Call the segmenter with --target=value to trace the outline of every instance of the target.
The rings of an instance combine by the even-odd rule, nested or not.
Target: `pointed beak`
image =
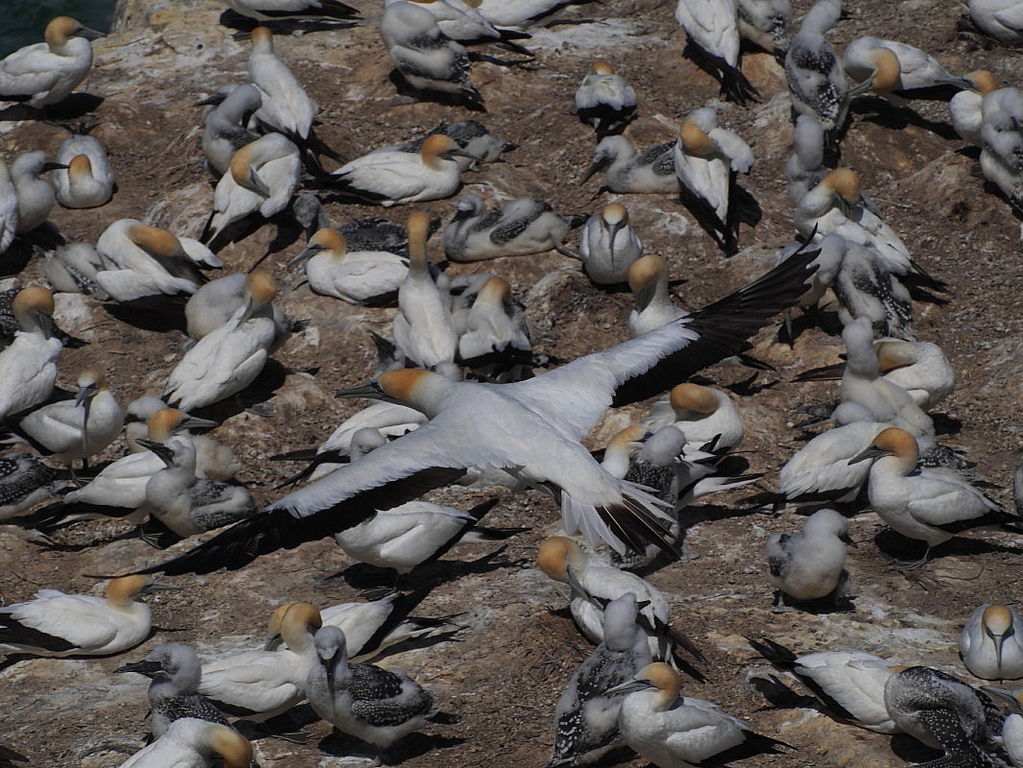
[[[115,673],[127,673],[131,672],[139,674],[149,678],[152,678],[162,671],[161,663],[154,661],[143,660],[138,662],[126,664],[114,670]]]
[[[455,157],[464,157],[473,160],[479,160],[475,156],[466,152],[460,148],[453,148],[442,153],[441,156],[447,159],[451,159]]]
[[[192,106],[198,107],[203,106],[215,106],[221,104],[226,98],[226,94],[219,93],[215,93],[210,96],[197,102],[194,102]]]
[[[610,158],[600,157],[595,159],[580,182],[580,185],[585,184],[592,176],[606,167],[610,163]]]
[[[848,96],[850,98],[860,95],[870,90],[873,86],[873,75],[862,82],[849,89]]]
[[[268,198],[272,196],[270,189],[267,186],[254,170],[250,170],[247,187],[251,190],[263,196]]]
[[[79,406],[84,403],[87,410],[90,401],[97,393],[97,388],[94,383],[79,387],[75,401],[75,405]]]
[[[175,431],[202,429],[211,429],[217,427],[218,423],[212,420],[190,416],[186,416],[179,424]]]
[[[605,691],[605,695],[614,695],[625,694],[648,689],[652,687],[648,681],[638,680],[633,680],[610,688]]]
[[[302,263],[310,258],[314,255],[324,250],[324,246],[317,243],[310,243],[307,247],[285,265],[288,270]]]
[[[387,395],[376,381],[372,381],[357,386],[339,390],[336,394],[336,398],[364,398],[378,400],[383,400],[387,399]]]
[[[280,632],[270,635],[268,635],[265,641],[263,651],[276,651],[283,643],[283,638]]]
[[[1016,692],[988,686],[980,686],[980,689],[986,693],[999,699],[1004,703],[1008,703],[1015,712],[1019,712],[1023,706]]]
[[[863,461],[876,459],[887,454],[888,451],[873,445],[871,445],[848,461],[848,465],[852,465]]]
[[[106,37],[105,33],[82,26],[75,32],[75,35],[88,40],[94,40]]]
[[[154,581],[142,588],[141,592],[144,594],[161,591],[179,591],[183,588],[171,584]]]
[[[43,164],[43,165],[39,173],[43,173],[55,170],[66,169],[70,166],[66,164],[54,162],[47,162]]]
[[[172,466],[173,458],[173,451],[164,444],[146,439],[140,439],[137,442],[158,456],[168,467]]]
[[[615,244],[617,233],[623,228],[624,223],[620,221],[607,225],[609,236],[609,254],[612,267],[615,262]]]
[[[847,532],[839,536],[839,539],[844,543],[854,548],[858,548],[856,543]]]

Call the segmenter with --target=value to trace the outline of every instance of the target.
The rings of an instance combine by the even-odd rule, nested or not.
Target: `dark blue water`
[[[59,15],[71,16],[86,26],[104,32],[109,30],[117,0],[0,0],[0,58],[23,46],[43,40],[43,32],[48,20]]]

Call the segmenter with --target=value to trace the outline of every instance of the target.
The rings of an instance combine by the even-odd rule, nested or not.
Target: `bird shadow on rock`
[[[308,703],[296,706],[285,712],[262,722],[255,722],[241,718],[233,724],[244,737],[252,741],[268,738],[273,738],[295,743],[305,743],[305,739],[301,736],[300,732],[303,728],[319,721],[319,717]]]
[[[335,576],[341,578],[351,587],[361,590],[388,587],[407,589],[414,588],[436,587],[466,575],[480,575],[496,571],[506,567],[521,567],[527,562],[522,558],[515,560],[501,557],[507,547],[502,547],[473,561],[440,560],[420,565],[405,575],[397,575],[394,569],[378,567],[364,563],[356,563]]]
[[[0,110],[0,122],[33,120],[48,121],[60,123],[78,118],[95,111],[104,102],[104,98],[86,93],[72,93],[58,104],[50,105],[41,109],[18,103]]]
[[[762,707],[758,711],[768,711],[780,709],[794,709],[803,708],[821,711],[820,702],[814,697],[797,693],[783,682],[772,672],[765,675],[757,674],[749,678],[749,684],[768,701],[768,706]]]
[[[930,413],[934,426],[936,435],[957,434],[961,431],[963,425],[961,421],[944,413]]]
[[[909,107],[895,107],[884,99],[876,96],[867,96],[854,99],[850,106],[850,112],[860,115],[861,119],[895,130],[901,130],[910,125],[926,130],[946,140],[960,140],[959,136],[949,124],[929,120]]]
[[[735,508],[730,506],[711,504],[706,504],[695,506],[689,506],[680,513],[680,521],[684,531],[698,524],[725,519],[732,519],[762,513],[762,506],[753,506],[745,508]]]
[[[173,296],[158,294],[129,301],[103,304],[103,309],[110,317],[139,329],[163,333],[175,330],[186,332],[187,323],[184,313],[184,307],[188,298],[184,296]]]
[[[222,26],[236,30],[233,38],[237,41],[250,39],[252,30],[258,26],[268,27],[275,34],[285,35],[297,32],[303,34],[308,32],[337,30],[358,26],[355,16],[351,21],[340,20],[334,21],[327,20],[299,19],[258,20],[243,15],[231,9],[225,9],[219,17],[219,22]]]
[[[928,559],[928,564],[952,556],[963,557],[994,553],[1002,553],[1016,555],[1023,554],[1023,548],[1010,546],[979,538],[969,538],[962,536],[955,536],[950,540],[932,549]],[[924,543],[907,538],[890,529],[883,529],[873,539],[880,552],[902,561],[918,559],[923,553]]]
[[[776,338],[779,343],[785,343],[792,346],[802,333],[811,328],[819,328],[827,334],[833,336],[840,336],[843,327],[838,317],[837,311],[823,309],[818,306],[805,307],[798,317],[793,317],[787,322],[783,322],[779,327]]]
[[[402,739],[397,745],[385,750],[378,751],[375,747],[354,737],[346,735],[335,729],[317,745],[321,752],[333,756],[364,757],[368,759],[379,758],[382,765],[398,765],[436,750],[454,747],[464,743],[465,739],[457,737],[432,736],[418,732],[410,734]]]
[[[917,740],[905,734],[898,734],[891,737],[890,746],[893,753],[900,759],[913,763],[925,764],[929,761],[939,759],[945,752],[926,746]]]
[[[486,107],[481,103],[477,104],[468,99],[460,98],[456,95],[434,90],[419,90],[414,88],[402,75],[397,69],[391,69],[388,78],[395,87],[399,95],[411,99],[415,102],[430,102],[448,106],[462,107],[471,111],[486,113]]]
[[[272,406],[268,402],[284,384],[290,371],[274,358],[269,358],[257,378],[241,392],[205,407],[192,409],[190,414],[221,423],[245,411],[265,417],[272,413]]]

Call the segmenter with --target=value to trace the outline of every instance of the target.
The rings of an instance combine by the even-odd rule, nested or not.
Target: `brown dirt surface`
[[[792,140],[783,72],[769,54],[746,52],[742,66],[763,97],[749,108],[723,104],[719,118],[751,143],[758,161],[744,184],[764,210],[758,226],[740,231],[741,254],[728,260],[670,196],[593,196],[600,182],[578,185],[594,147],[593,133],[573,116],[572,94],[595,58],[607,58],[637,88],[640,118],[627,132],[638,145],[670,140],[679,117],[718,98],[717,84],[681,55],[686,39],[673,18],[674,2],[608,0],[567,11],[566,18],[600,20],[537,31],[529,64],[475,63],[473,77],[488,103],[486,115],[432,102],[398,101],[371,10],[364,27],[277,39],[276,49],[323,108],[318,134],[350,157],[422,132],[443,120],[478,118],[495,134],[519,145],[503,162],[465,176],[466,188],[493,202],[534,194],[562,213],[591,212],[614,198],[626,204],[648,250],[669,259],[680,305],[698,308],[762,274],[794,232],[782,171]],[[776,516],[741,503],[745,491],[696,506],[686,544],[699,557],[662,567],[647,578],[670,598],[674,626],[694,638],[707,656],[707,684],[685,681],[685,691],[752,721],[758,731],[793,744],[793,751],[745,760],[750,766],[897,766],[928,754],[896,739],[841,725],[809,709],[772,709],[743,679],[758,663],[741,635],[766,635],[801,652],[859,648],[906,663],[934,664],[966,676],[954,650],[960,625],[977,604],[1017,600],[1021,547],[1008,533],[982,533],[947,544],[923,570],[905,575],[890,569],[875,540],[885,534],[877,516],[863,513],[851,525],[854,611],[838,614],[772,613],[763,545],[773,531],[795,531],[803,520],[792,508]],[[919,117],[899,122],[869,99],[857,103],[841,153],[922,266],[953,286],[948,304],[915,304],[918,336],[940,344],[959,373],[959,389],[938,408],[953,429],[941,440],[966,453],[979,475],[1008,490],[1020,447],[1021,344],[1019,227],[1007,204],[984,186],[940,102],[918,103]],[[533,527],[511,541],[493,563],[472,563],[496,547],[474,544],[457,549],[427,576],[440,582],[418,612],[432,616],[458,614],[458,641],[388,657],[382,664],[407,669],[461,723],[428,727],[400,750],[404,766],[544,766],[553,744],[552,712],[560,691],[591,648],[567,618],[565,590],[534,568],[538,542],[559,529],[556,504],[542,493],[493,490],[500,500],[488,523]],[[240,571],[174,579],[183,590],[150,599],[157,633],[142,646],[110,659],[19,661],[0,672],[0,742],[27,754],[33,766],[116,766],[142,745],[147,728],[144,680],[111,672],[162,642],[189,642],[206,658],[260,645],[269,613],[281,602],[301,600],[324,606],[356,599],[357,591],[333,576],[351,563],[329,539],[261,558]],[[123,217],[139,218],[197,237],[213,199],[199,147],[201,113],[189,104],[221,85],[243,82],[247,45],[218,24],[219,4],[203,1],[153,6],[146,25],[100,42],[87,91],[103,97],[94,134],[108,145],[119,188],[110,204],[92,211],[53,210],[51,218],[70,238],[95,241],[108,224]],[[310,328],[280,349],[255,390],[267,403],[260,416],[228,404],[209,409],[223,424],[212,434],[232,446],[246,467],[239,478],[264,503],[280,496],[272,487],[297,466],[266,461],[271,454],[317,444],[361,404],[333,399],[335,389],[367,379],[376,358],[366,327],[388,333],[394,309],[357,307],[309,293],[283,266],[302,248],[297,242],[263,262],[284,287],[281,304],[291,315],[311,318]],[[452,273],[491,271],[505,276],[528,307],[536,350],[568,360],[626,339],[630,296],[592,287],[576,264],[555,253],[451,267]],[[772,343],[773,328],[758,335],[755,353],[778,367],[737,398],[749,429],[743,448],[765,491],[776,486],[776,471],[801,444],[803,409],[837,399],[837,384],[791,384],[796,372],[839,360],[841,339],[811,327],[792,348]],[[58,535],[63,548],[40,548],[11,526],[0,528],[0,594],[6,604],[27,600],[39,588],[96,593],[95,576],[150,565],[164,558],[117,523],[80,522]],[[104,369],[123,404],[142,393],[159,394],[185,336],[124,323],[90,298],[58,296],[59,318],[90,345],[62,353],[59,383],[68,387],[83,366]],[[897,39],[927,49],[953,73],[990,68],[1005,85],[1019,81],[1020,55],[960,29],[961,4],[938,0],[857,0],[831,36],[838,47],[865,33]],[[260,740],[260,764],[293,768],[341,765],[350,745],[319,720],[305,728],[306,745]],[[38,147],[54,151],[66,132],[43,123],[25,123],[0,136],[3,158]],[[264,253],[276,230],[272,224],[220,253],[229,271],[245,270]],[[328,203],[335,223],[378,214],[401,223],[408,210]],[[721,365],[704,373],[722,386],[739,384],[748,372]],[[464,508],[492,494],[451,491],[436,495]],[[642,408],[632,408],[595,431],[594,447]],[[423,205],[432,215],[450,219],[454,199]],[[34,257],[20,273],[21,280],[42,279],[42,261]],[[102,457],[110,461],[125,451],[119,440]],[[998,489],[997,500],[1012,506],[1011,492]],[[797,20],[810,2],[793,0]]]

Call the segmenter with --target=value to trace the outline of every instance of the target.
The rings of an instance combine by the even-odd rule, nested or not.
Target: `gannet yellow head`
[[[611,64],[604,60],[597,60],[593,66],[593,73],[601,75],[610,75],[614,74],[614,70]]]
[[[607,446],[607,450],[630,450],[639,446],[648,434],[647,430],[643,427],[638,425],[632,425],[617,432],[609,441]]]
[[[429,227],[430,223],[429,216],[425,211],[417,210],[409,214],[406,227],[408,239],[408,246],[410,261],[414,267],[421,270],[426,268],[428,262],[427,255],[427,242],[429,235]]]
[[[420,149],[420,157],[423,164],[434,169],[439,169],[438,159],[450,159],[454,156],[465,155],[454,140],[444,134],[435,134],[426,138]]]
[[[376,383],[386,396],[402,402],[412,402],[416,400],[417,393],[430,381],[437,375],[429,371],[417,369],[400,369],[383,373],[378,377]]]
[[[128,227],[127,233],[130,240],[137,246],[156,258],[177,258],[188,259],[187,255],[181,243],[173,233],[166,229],[146,225],[139,223],[134,223]]]
[[[669,394],[669,402],[675,413],[694,413],[705,416],[714,413],[718,408],[720,404],[711,389],[700,385],[686,382],[675,386]]]
[[[913,435],[902,429],[894,427],[890,427],[881,431],[874,439],[871,445],[847,462],[851,465],[866,460],[871,460],[890,455],[898,459],[899,466],[908,472],[915,468],[919,455],[918,445]]]
[[[107,585],[105,592],[106,600],[113,605],[124,608],[143,594],[150,592],[164,590],[179,590],[176,586],[155,581],[152,577],[143,575],[130,575],[112,579]]]
[[[820,183],[837,195],[849,205],[855,205],[859,203],[861,195],[861,187],[858,175],[850,168],[843,167],[832,170],[822,179]]]
[[[289,606],[281,621],[281,636],[290,649],[297,652],[304,648],[311,647],[313,633],[323,625],[319,610],[313,605],[306,603],[294,603]]]
[[[647,254],[634,261],[630,266],[628,272],[628,283],[633,293],[640,293],[649,285],[662,280],[667,285],[668,277],[668,266],[666,261],[661,257],[651,254]]]
[[[57,49],[63,46],[69,38],[73,36],[82,26],[79,22],[74,19],[67,16],[58,16],[53,19],[47,24],[44,34],[44,39],[50,49]]]
[[[24,288],[16,294],[12,304],[12,312],[21,329],[28,330],[38,327],[43,328],[49,327],[55,307],[53,295],[49,290],[41,286],[32,285]]]
[[[871,52],[875,67],[875,71],[872,78],[872,86],[875,91],[886,92],[897,90],[901,85],[901,63],[897,56],[891,49],[884,47],[877,47]]]
[[[479,303],[485,305],[502,306],[511,302],[511,287],[506,281],[499,277],[493,276],[487,280],[481,288],[474,303]]]
[[[705,156],[711,154],[714,148],[713,142],[709,136],[694,120],[688,119],[683,121],[680,132],[680,138],[683,148],[687,154],[699,156]]]
[[[343,257],[347,251],[346,241],[341,232],[328,228],[317,231],[310,240],[310,244],[314,243],[330,253],[334,257],[339,258]]]
[[[246,276],[246,288],[250,298],[252,310],[258,310],[271,304],[276,294],[276,284],[272,276],[262,271],[255,271]]]
[[[254,49],[273,51],[273,34],[270,28],[265,26],[258,26],[253,28],[250,34],[252,44]]]
[[[92,169],[91,162],[88,156],[83,153],[72,158],[68,165],[68,173],[71,183],[80,183],[89,180],[92,176]]]
[[[539,547],[537,557],[537,565],[548,577],[561,582],[569,582],[568,570],[571,562],[581,556],[581,551],[577,543],[566,537],[557,536],[546,539]]]
[[[259,176],[253,167],[253,157],[257,142],[261,140],[256,140],[240,148],[232,155],[229,165],[229,169],[232,179],[240,186],[264,197],[268,197],[272,195],[271,191]]]
[[[981,618],[981,624],[986,634],[990,636],[996,635],[1000,636],[1004,636],[1012,630],[1013,621],[1011,611],[1003,605],[991,604],[983,612]]]
[[[916,363],[918,358],[914,346],[908,342],[898,341],[878,341],[873,344],[877,355],[879,371],[883,373]]]
[[[267,635],[264,644],[264,650],[270,651],[276,650],[283,641],[282,632],[284,617],[293,606],[298,604],[294,602],[290,602],[279,605],[272,614],[268,622],[268,626]]]
[[[966,79],[973,83],[975,89],[982,94],[986,94],[998,89],[999,85],[998,81],[990,71],[984,70],[978,70],[967,74]]]
[[[627,209],[622,205],[618,203],[611,203],[604,206],[601,213],[601,217],[609,226],[620,227],[628,224],[629,220],[629,215]]]
[[[252,744],[236,730],[228,726],[216,724],[210,728],[208,739],[212,750],[223,758],[225,768],[246,768],[250,765],[253,754]]]
[[[655,662],[640,669],[635,679],[638,683],[655,688],[659,691],[655,700],[655,709],[662,711],[666,710],[678,699],[681,687],[681,679],[677,672],[668,665],[662,662]]]

